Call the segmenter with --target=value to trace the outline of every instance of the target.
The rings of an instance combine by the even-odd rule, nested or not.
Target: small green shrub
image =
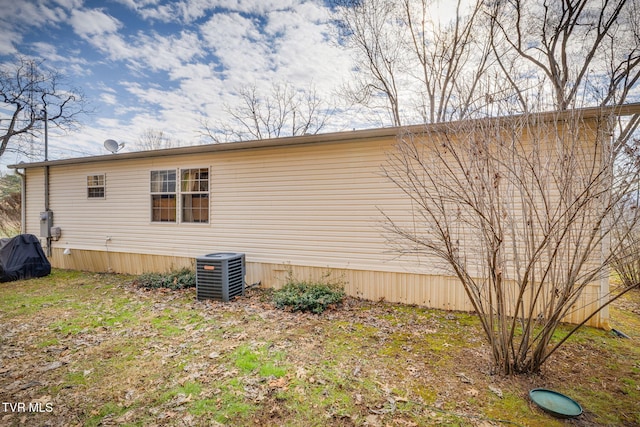
[[[171,273],[144,273],[137,278],[135,282],[138,286],[148,289],[166,288],[174,290],[188,288],[196,287],[196,277],[195,272],[187,268],[183,268],[183,269],[170,272]]]
[[[316,282],[295,280],[290,273],[287,282],[281,289],[274,291],[273,296],[273,302],[276,307],[282,309],[289,309],[293,311],[310,311],[317,314],[324,312],[330,305],[339,303],[345,298],[344,285],[343,281],[329,281],[329,274],[325,275],[322,280]]]

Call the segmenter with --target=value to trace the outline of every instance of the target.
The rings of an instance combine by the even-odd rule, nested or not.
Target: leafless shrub
[[[449,274],[458,278],[481,321],[491,347],[496,370],[506,374],[538,371],[542,365],[573,332],[597,314],[629,287],[604,290],[602,286],[617,252],[628,241],[611,238],[623,212],[618,207],[639,177],[637,168],[614,163],[616,151],[611,136],[612,119],[607,113],[585,118],[580,111],[554,115],[524,115],[510,118],[477,120],[427,127],[423,134],[405,134],[384,168],[387,177],[401,189],[412,202],[412,220],[386,215],[390,242],[399,252],[425,255]],[[560,323],[575,318],[584,319],[558,341],[551,341]],[[636,227],[638,215],[626,213],[627,227]],[[585,297],[596,294],[596,302]],[[630,251],[638,251],[638,247],[628,246]],[[626,256],[640,256],[639,251]]]

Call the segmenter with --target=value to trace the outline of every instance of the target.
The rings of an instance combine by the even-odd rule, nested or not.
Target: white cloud
[[[56,136],[55,144],[72,146],[74,156],[83,150],[92,154],[105,154],[101,141],[111,138],[130,144],[146,128],[158,129],[186,143],[197,143],[201,117],[209,117],[212,121],[225,119],[224,106],[236,104],[238,88],[254,84],[267,93],[273,83],[285,82],[300,88],[316,87],[320,95],[328,99],[351,66],[348,54],[336,48],[326,37],[330,30],[329,14],[321,0],[187,0],[170,2],[157,0],[114,0],[128,8],[129,16],[117,15],[123,8],[109,9],[109,2],[98,8],[82,7],[82,0],[47,0],[48,7],[43,11],[45,0],[0,0],[0,4],[11,1],[15,11],[21,6],[32,20],[21,27],[0,22],[0,55],[27,39],[33,49],[85,89],[96,111],[80,133]],[[31,37],[28,32],[34,24],[42,27],[38,32],[52,31],[53,38]],[[74,31],[64,33],[67,23]],[[167,32],[168,27],[178,31]]]
[[[313,81],[322,89],[328,90],[340,83],[341,76],[347,75],[352,62],[347,52],[335,48],[327,36],[330,30],[328,22],[329,17],[327,10],[312,3],[305,3],[294,9],[269,13],[269,21],[266,30],[273,34],[278,34],[277,49],[272,58],[278,74],[283,79],[296,82]]]
[[[202,55],[201,43],[196,33],[184,31],[178,34],[165,36],[154,33],[139,32],[134,36],[125,37],[124,35],[116,33],[91,37],[87,40],[100,51],[105,53],[111,61],[124,61],[130,69],[135,71],[140,75],[146,75],[150,72],[165,71],[169,72],[196,57]]]
[[[22,38],[23,37],[19,34],[12,31],[14,30],[10,28],[6,28],[6,25],[0,23],[0,33],[7,36],[0,37],[0,55],[9,55],[17,53],[15,46],[21,42]]]
[[[269,11],[280,10],[291,8],[299,4],[299,1],[287,0],[241,0],[231,1],[219,0],[216,2],[221,8],[232,2],[233,6],[227,6],[231,9],[250,14],[267,14]]]
[[[70,10],[77,9],[81,8],[83,4],[83,0],[54,0],[55,4],[56,3],[66,10]]]
[[[205,24],[200,27],[204,39],[211,48],[218,49],[235,46],[247,41],[258,41],[262,36],[252,20],[238,13],[230,13],[228,14],[214,14]]]
[[[158,21],[167,23],[172,22],[178,22],[186,24],[191,23],[205,16],[211,10],[219,6],[216,1],[204,0],[172,1],[165,4],[158,4],[158,1],[152,0],[141,1],[129,0],[119,0],[120,3],[137,12],[143,19],[153,21]]]
[[[254,83],[267,90],[273,82],[287,82],[304,89],[312,84],[328,99],[352,64],[348,55],[336,49],[327,39],[329,13],[316,3],[308,2],[294,7],[277,10],[260,17],[233,13],[214,14],[199,27],[200,37],[188,31],[169,37],[162,37],[156,34],[141,34],[135,44],[126,45],[126,59],[132,66],[150,71],[166,71],[169,79],[178,85],[160,86],[143,80],[122,84],[146,113],[136,115],[128,125],[132,132],[137,128],[172,129],[185,140],[192,140],[200,125],[200,117],[223,118],[224,104],[234,105],[238,88]],[[254,11],[265,6],[258,2],[244,2],[233,7]],[[125,46],[124,40],[118,35],[119,41],[111,44],[109,48]],[[278,4],[290,6],[290,2],[283,1]]]
[[[209,64],[203,63],[187,63],[173,69],[171,72],[170,76],[172,80],[180,80],[184,79],[189,80],[203,81],[208,80],[214,80],[218,79],[215,72]]]
[[[246,83],[248,76],[267,72],[270,68],[270,48],[267,40],[260,32],[253,21],[236,13],[230,14],[219,14],[215,15],[200,27],[203,39],[224,69],[226,78]]]
[[[35,26],[41,27],[46,25],[57,26],[66,19],[66,13],[64,9],[60,7],[53,7],[47,2],[40,1],[40,2],[5,0],[0,0],[0,9],[4,18],[0,22],[0,55],[7,55],[19,53],[25,53],[16,48],[24,39],[24,35],[30,27]]]
[[[102,93],[100,96],[100,100],[104,103],[110,105],[114,105],[114,106],[118,104],[117,97],[115,94],[111,93]]]
[[[99,37],[94,37],[89,39],[89,42],[95,47],[106,54],[108,59],[113,61],[126,60],[130,58],[132,54],[130,45],[121,35],[113,33],[115,34],[104,34]]]
[[[146,1],[142,3],[131,0],[120,0],[120,2],[137,11],[144,19],[161,21],[162,22],[179,22],[185,24],[192,23],[206,16],[212,12],[223,13],[240,13],[248,15],[264,15],[270,11],[288,9],[300,4],[300,1],[290,0],[191,0],[173,1],[159,6],[156,1]]]
[[[87,10],[72,10],[69,22],[75,33],[84,38],[114,33],[122,26],[121,22],[99,9],[91,9]]]
[[[37,2],[25,1],[15,1],[7,0],[2,2],[2,10],[5,17],[10,16],[13,23],[20,25],[35,25],[39,26],[44,25],[56,25],[65,19],[67,15],[64,9],[60,7],[51,7],[50,2],[41,1]]]
[[[141,35],[138,41],[132,50],[132,55],[154,71],[161,70],[169,71],[177,67],[180,67],[183,63],[191,61],[193,58],[201,55],[201,44],[197,34],[185,31],[179,34],[167,37],[156,34],[151,36]]]

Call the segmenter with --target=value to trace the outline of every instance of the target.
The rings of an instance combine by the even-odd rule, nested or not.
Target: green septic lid
[[[545,411],[557,417],[564,418],[570,418],[579,416],[583,411],[581,406],[571,398],[560,393],[550,390],[542,388],[531,389],[529,393],[531,400],[537,405]]]

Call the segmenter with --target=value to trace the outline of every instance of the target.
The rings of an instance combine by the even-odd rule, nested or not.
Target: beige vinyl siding
[[[32,234],[39,237],[40,231],[40,212],[44,211],[44,168],[37,168],[33,169],[28,169],[26,175],[26,199],[23,205],[26,215],[24,229],[25,233]]]
[[[55,225],[62,228],[62,238],[52,246],[92,250],[103,250],[173,256],[192,257],[218,251],[234,251],[246,253],[248,259],[256,262],[384,271],[411,270],[416,268],[409,260],[397,261],[385,245],[380,210],[409,212],[399,192],[380,175],[380,167],[393,141],[369,141],[264,149],[113,162],[51,167],[50,180],[51,208],[54,212]],[[210,223],[151,223],[149,181],[150,170],[194,168],[210,167]],[[107,190],[105,199],[88,199],[86,195],[86,175],[106,174]]]
[[[398,193],[380,174],[380,165],[384,160],[384,151],[391,145],[378,142],[360,142],[338,147],[333,145],[320,146],[310,149],[267,150],[248,154],[236,153],[215,164],[213,170],[212,223],[220,227],[219,236],[227,246],[239,239],[251,243],[257,261],[270,263],[288,261],[294,264],[343,268],[382,270],[397,269],[398,265],[387,252],[382,234],[382,218],[378,208],[393,208],[404,204]]]
[[[381,168],[396,139],[390,136],[384,138],[200,153],[158,157],[118,159],[115,155],[104,161],[50,166],[50,207],[54,214],[54,225],[62,229],[62,238],[53,244],[53,264],[57,267],[135,273],[190,265],[195,257],[214,252],[244,252],[248,265],[248,283],[261,282],[267,286],[280,286],[289,268],[299,277],[317,276],[329,270],[345,276],[348,294],[359,297],[425,305],[445,309],[471,310],[464,291],[457,280],[444,274],[441,261],[415,256],[398,257],[387,244],[383,229],[383,211],[400,223],[413,224],[411,206],[405,195],[383,176]],[[209,223],[181,223],[179,210],[177,223],[151,222],[150,172],[154,170],[177,170],[209,167]],[[28,168],[27,226],[30,233],[39,234],[39,213],[43,208],[43,168]],[[88,199],[86,192],[86,176],[104,173],[107,185],[105,199]],[[61,255],[65,248],[71,248],[71,255]],[[596,317],[591,324],[600,325],[601,319]]]

